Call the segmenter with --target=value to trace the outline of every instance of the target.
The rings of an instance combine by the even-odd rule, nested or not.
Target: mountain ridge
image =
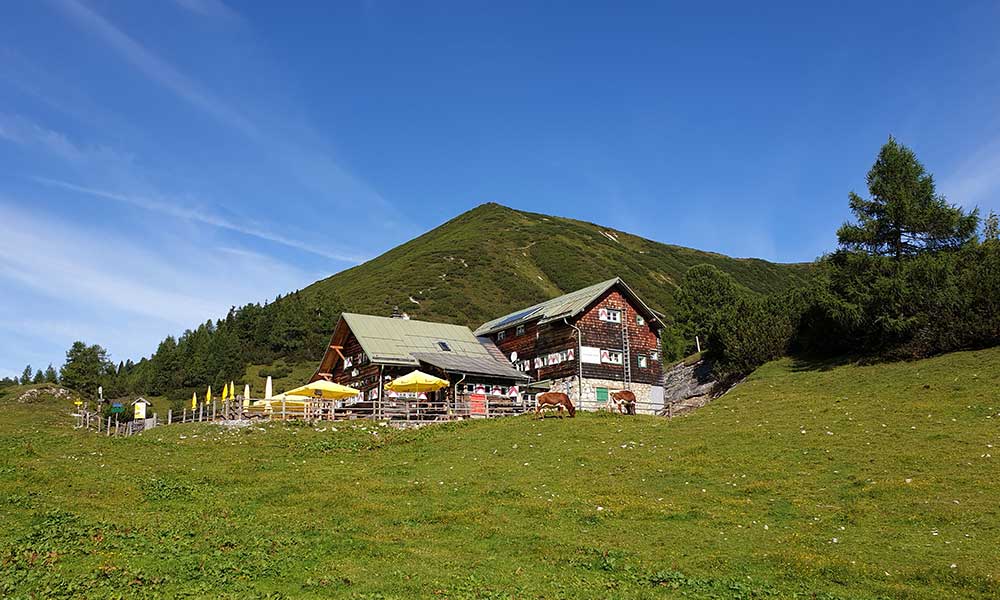
[[[734,258],[718,253],[659,242],[590,222],[514,209],[495,202],[483,203],[372,259],[318,281],[299,291],[308,296],[322,291],[337,294],[346,311],[388,313],[396,305],[416,318],[454,322],[474,326],[498,315],[619,275],[658,310],[669,311],[673,306],[673,290],[688,267],[701,263],[713,263],[750,289],[762,293],[783,291],[805,281],[811,268],[810,263],[774,263],[756,258]]]

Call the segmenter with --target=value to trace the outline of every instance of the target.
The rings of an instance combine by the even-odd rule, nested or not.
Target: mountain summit
[[[735,259],[719,254],[660,243],[592,223],[516,210],[492,202],[467,211],[434,229],[371,260],[308,286],[301,293],[307,296],[324,293],[335,295],[346,311],[389,315],[394,305],[415,317],[475,326],[497,316],[619,275],[657,310],[668,311],[674,306],[673,292],[688,267],[707,262],[731,274],[740,283],[757,292],[773,292],[787,289],[805,279],[809,266],[801,264],[778,264],[756,259]]]

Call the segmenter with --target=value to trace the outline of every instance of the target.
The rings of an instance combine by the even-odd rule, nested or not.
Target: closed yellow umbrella
[[[193,411],[197,409],[197,394],[193,391],[191,405],[191,410]]]
[[[211,386],[208,386],[206,393],[205,399],[205,403],[207,404],[211,403],[212,397]]]
[[[334,400],[354,397],[361,392],[357,389],[332,382],[319,380],[286,392],[286,396],[307,396],[311,398],[322,399],[332,399]]]
[[[228,383],[225,383],[222,395],[222,399],[223,401],[227,400],[229,396]]]
[[[417,393],[434,391],[450,386],[448,381],[422,372],[418,370],[414,370],[413,372],[395,379],[385,386],[387,390],[395,392],[412,393]]]

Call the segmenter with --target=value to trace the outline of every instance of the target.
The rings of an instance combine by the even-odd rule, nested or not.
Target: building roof
[[[645,311],[652,324],[660,325],[661,319],[658,313],[649,308],[619,277],[611,279],[540,303],[485,323],[475,331],[475,335],[480,336],[490,334],[511,327],[537,320],[541,323],[567,318],[572,318],[582,313],[610,289],[617,286],[633,301],[635,305]]]
[[[350,329],[371,361],[376,363],[417,366],[419,361],[414,354],[426,356],[442,355],[496,361],[488,349],[474,336],[469,328],[465,326],[349,313],[343,313],[342,320]],[[450,350],[444,350],[439,343],[445,343]]]
[[[525,381],[531,380],[529,376],[515,369],[511,366],[500,362],[490,355],[484,357],[459,355],[448,352],[437,352],[435,353],[414,353],[413,356],[421,362],[429,364],[448,372],[492,376]]]

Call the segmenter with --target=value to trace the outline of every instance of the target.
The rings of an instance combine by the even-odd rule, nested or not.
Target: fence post
[[[168,425],[172,424],[172,408],[169,408],[168,411]]]
[[[111,424],[111,416],[107,417],[107,422],[105,432],[106,430],[106,436],[109,437],[111,428],[110,426]]]
[[[281,402],[282,410],[282,419],[283,423],[287,419],[286,414],[286,400],[282,398],[282,404]]]

